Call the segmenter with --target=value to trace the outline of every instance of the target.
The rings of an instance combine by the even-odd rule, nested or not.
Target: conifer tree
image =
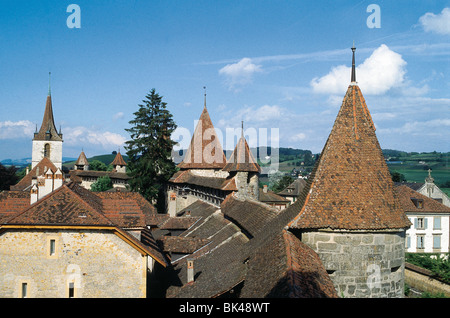
[[[131,190],[141,193],[147,200],[156,205],[158,212],[163,213],[165,210],[165,200],[164,189],[165,185],[169,179],[176,171],[176,167],[171,157],[173,147],[175,142],[170,139],[171,134],[177,127],[172,118],[172,114],[167,109],[167,103],[163,102],[161,97],[153,88],[139,106],[139,110],[134,113],[135,118],[128,123],[133,127],[125,130],[130,134],[131,140],[127,141],[125,147],[129,159],[127,163],[128,173],[131,178],[129,182]]]

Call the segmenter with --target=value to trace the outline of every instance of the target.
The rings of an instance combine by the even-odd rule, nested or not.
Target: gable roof
[[[289,224],[293,228],[325,228],[350,230],[383,229],[397,229],[406,228],[410,224],[403,211],[398,200],[394,194],[394,186],[375,133],[375,127],[361,91],[355,83],[349,86],[330,134],[314,170],[310,177],[309,194],[303,207],[294,204],[290,208],[298,209],[298,216]]]
[[[237,189],[236,184],[234,178],[229,178],[211,177],[201,176],[191,172],[190,170],[180,170],[173,175],[168,181],[172,183],[185,184],[189,184],[201,186],[215,189],[219,189],[225,191],[236,191]]]
[[[226,159],[219,139],[205,105],[201,114],[185,156],[182,162],[177,165],[181,169],[222,169],[226,163]]]
[[[223,169],[225,171],[235,172],[242,171],[252,172],[256,172],[260,173],[261,169],[259,165],[255,159],[250,149],[246,140],[242,134],[236,146],[226,164]]]
[[[155,240],[150,232],[146,232],[146,221],[149,213],[153,213],[151,208],[139,198],[140,194],[116,192],[96,194],[72,182],[73,183],[65,184],[31,205],[29,204],[30,200],[28,193],[28,205],[22,200],[13,205],[11,203],[11,198],[15,199],[19,198],[26,199],[26,195],[20,195],[16,191],[0,197],[0,220],[2,220],[2,230],[21,228],[51,228],[104,230],[113,232],[142,253],[150,256],[164,266],[168,265],[167,260],[160,250]],[[124,229],[128,228],[139,228],[142,236],[141,242]],[[7,213],[9,208],[13,206],[13,213]]]
[[[31,186],[32,180],[34,178],[38,176],[43,176],[49,169],[54,173],[59,169],[46,157],[44,157],[33,169],[20,180],[17,184],[10,187],[10,190],[17,191],[22,191]]]
[[[298,196],[305,186],[307,182],[306,181],[305,179],[301,178],[297,178],[287,187],[283,190],[277,193],[278,195],[283,196]]]
[[[0,193],[0,224],[1,224],[16,214],[22,211],[30,205],[30,191],[4,191]]]
[[[34,136],[33,140],[43,140],[58,141],[62,141],[62,134],[58,133],[55,126],[53,114],[51,94],[49,93],[46,100],[46,104],[43,118],[42,123],[40,129]],[[47,133],[49,133],[49,138],[46,137]]]
[[[406,213],[410,212],[423,213],[450,213],[450,207],[447,206],[412,189],[406,185],[398,185],[395,189],[398,195],[401,205],[403,209]],[[414,203],[421,199],[421,207]]]

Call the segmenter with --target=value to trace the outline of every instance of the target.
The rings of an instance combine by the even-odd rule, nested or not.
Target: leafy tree
[[[15,185],[18,181],[19,180],[17,176],[16,175],[17,168],[15,166],[11,166],[7,168],[0,163],[0,191],[5,190],[9,190],[11,185]]]
[[[401,182],[406,181],[406,179],[404,175],[398,172],[394,171],[395,172],[391,172],[391,175],[393,182]]]
[[[106,191],[112,188],[113,188],[112,182],[109,176],[107,175],[106,175],[98,178],[96,182],[94,182],[91,186],[91,191],[95,192],[99,192]]]
[[[108,168],[106,164],[98,160],[92,160],[89,164],[89,169],[95,171],[107,171],[107,167]]]
[[[272,189],[275,193],[279,192],[283,190],[293,182],[294,180],[291,176],[287,175],[286,175],[282,177],[273,185]]]
[[[125,130],[131,135],[131,140],[127,141],[125,147],[129,159],[127,163],[128,167],[128,173],[131,178],[129,182],[131,190],[139,192],[149,201],[156,204],[158,211],[162,213],[165,211],[165,200],[164,189],[165,185],[171,176],[176,172],[176,168],[175,164],[171,158],[172,150],[175,143],[170,137],[172,133],[177,127],[172,118],[172,114],[167,109],[167,103],[162,101],[162,97],[157,92],[153,88],[139,106],[138,111],[134,113],[135,118],[129,122],[133,126]]]

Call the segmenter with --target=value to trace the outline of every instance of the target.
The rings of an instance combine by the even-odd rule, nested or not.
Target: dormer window
[[[423,209],[423,205],[424,203],[423,199],[421,199],[411,198],[411,200],[414,204],[416,208]]]

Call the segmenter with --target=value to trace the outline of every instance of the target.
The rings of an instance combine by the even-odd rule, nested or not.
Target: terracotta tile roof
[[[406,185],[399,185],[395,187],[395,188],[402,207],[405,212],[434,213],[450,213],[450,207],[447,206],[433,199],[419,193],[420,192],[415,191]]]
[[[30,206],[30,192],[26,191],[27,192],[21,191],[4,191],[0,193],[0,224],[1,224],[8,219]]]
[[[333,283],[329,277],[318,255],[310,248],[299,240],[290,232],[284,230],[256,251],[254,256],[250,259],[248,272],[244,286],[241,293],[241,297],[246,298],[276,297],[281,298],[337,298],[338,296],[334,287]]]
[[[193,173],[189,170],[180,170],[173,175],[169,181],[169,182],[183,184],[189,184],[207,187],[209,188],[218,189],[226,191],[236,191],[237,189],[236,185],[233,178],[228,178],[210,177],[200,176]]]
[[[210,240],[206,239],[189,237],[171,236],[164,236],[157,241],[160,243],[162,249],[166,252],[178,253],[189,254],[193,253],[210,242]]]
[[[234,150],[223,169],[225,171],[235,172],[239,171],[256,172],[261,172],[261,168],[255,159],[244,137],[245,136],[241,136]]]
[[[191,140],[190,145],[182,162],[177,165],[181,169],[221,169],[226,165],[226,160],[221,143],[215,130],[206,107],[205,106],[200,117]]]
[[[295,179],[290,185],[283,190],[277,193],[278,195],[283,196],[298,196],[301,192],[307,183],[305,179],[299,178]]]
[[[45,140],[58,141],[62,141],[62,135],[58,134],[58,133],[55,126],[53,114],[52,105],[51,95],[49,94],[47,97],[44,115],[40,129],[37,134],[35,133],[33,140]],[[46,133],[49,132],[50,134],[49,139],[46,138]]]
[[[375,128],[360,89],[357,85],[350,85],[345,96],[331,132],[313,172],[310,177],[309,193],[303,208],[295,204],[288,208],[298,209],[298,215],[289,225],[293,228],[324,228],[354,230],[371,229],[398,229],[408,227],[409,223],[394,193],[394,186],[375,133]]]
[[[10,187],[10,189],[14,191],[23,190],[31,186],[32,180],[34,178],[38,176],[43,176],[48,169],[50,169],[54,174],[58,169],[48,158],[44,157],[36,166],[15,185]]]
[[[127,165],[120,152],[118,152],[113,161],[113,162],[110,164],[114,166],[117,165],[125,166]]]
[[[265,193],[263,189],[259,189],[259,199],[261,202],[268,203],[275,203],[288,204],[290,201],[279,195],[269,190],[266,192]]]
[[[85,151],[82,151],[79,156],[75,164],[76,165],[87,165],[89,164],[86,156],[84,152]]]
[[[98,197],[81,187],[73,184],[64,185],[30,206],[22,212],[9,219],[6,223],[10,225],[12,224],[31,225],[95,225],[114,226],[113,222],[104,215],[101,211],[101,201]]]

